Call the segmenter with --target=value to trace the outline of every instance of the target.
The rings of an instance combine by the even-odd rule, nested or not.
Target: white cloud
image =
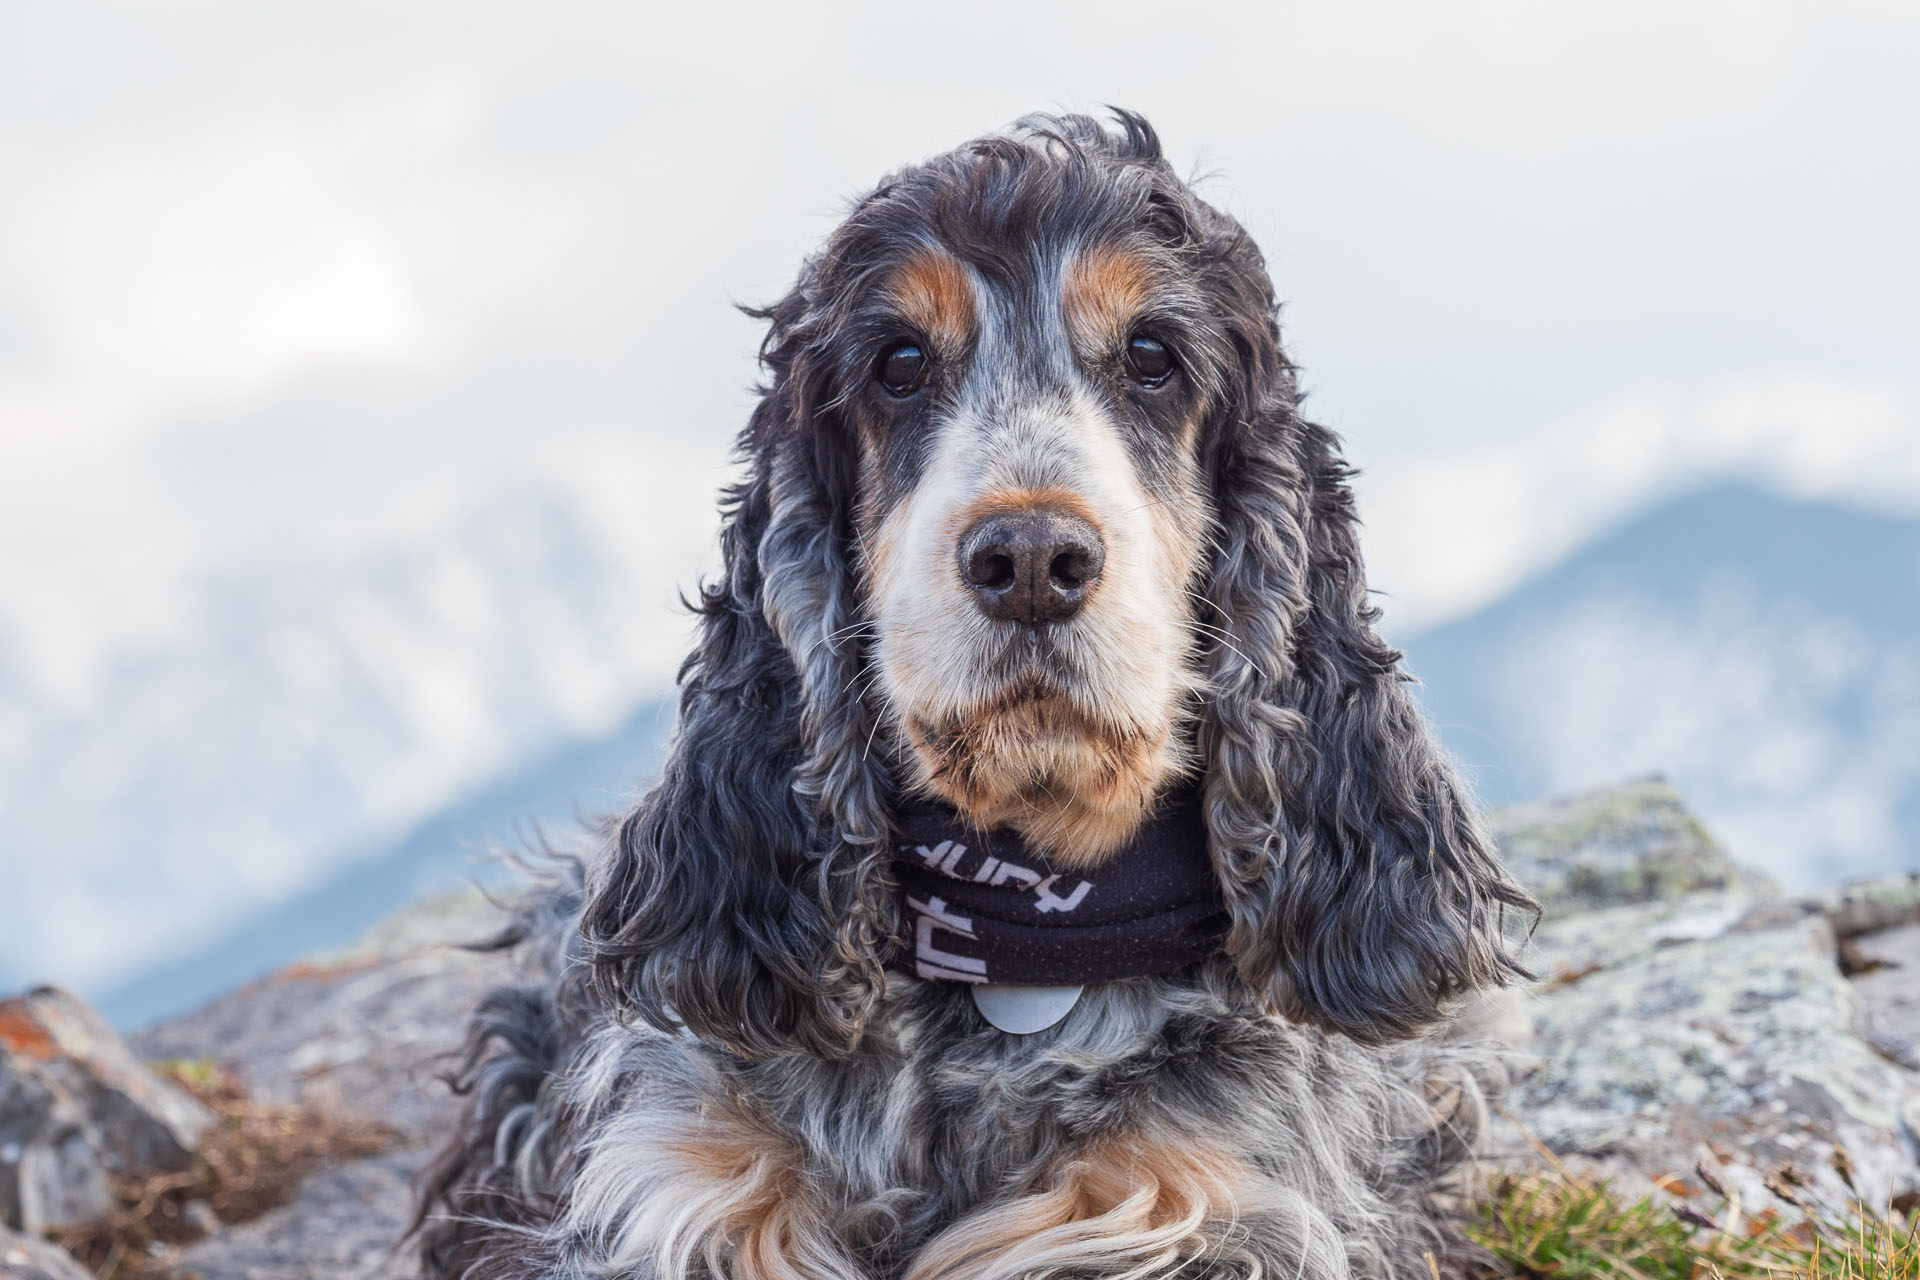
[[[421,364],[435,338],[398,248],[372,211],[357,206],[350,185],[299,139],[261,132],[102,168],[81,178],[39,225],[28,228],[49,350],[47,378],[71,394],[94,392],[85,401],[47,407],[69,428],[153,428],[170,413],[255,398],[296,377],[343,364]],[[21,430],[27,417],[9,415]]]

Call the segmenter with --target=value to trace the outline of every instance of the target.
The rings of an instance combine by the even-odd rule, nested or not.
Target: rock
[[[1861,882],[1820,891],[1804,899],[1809,906],[1819,910],[1832,921],[1838,936],[1844,939],[1920,921],[1920,872],[1907,875]]]
[[[190,1217],[210,1234],[172,1259],[179,1275],[207,1278],[399,1276],[415,1271],[399,1242],[411,1211],[410,1179],[451,1125],[458,1103],[435,1078],[480,993],[503,978],[492,959],[447,945],[497,928],[498,914],[475,894],[428,901],[388,922],[352,948],[291,967],[176,1020],[133,1035],[131,1050],[72,998],[48,991],[0,1005],[0,1135],[19,1129],[24,1159],[0,1165],[0,1194],[20,1181],[8,1172],[26,1169],[33,1198],[32,1229],[83,1220],[112,1206],[106,1174],[133,1159],[167,1154],[167,1142],[146,1123],[172,1134],[176,1154],[189,1151],[204,1109],[140,1065],[136,1057],[216,1062],[239,1077],[259,1102],[306,1105],[387,1125],[404,1135],[399,1149],[324,1169],[305,1180],[293,1201],[249,1223],[222,1226],[203,1205],[187,1206]],[[64,1199],[52,1202],[45,1185],[69,1187]]]
[[[294,1201],[251,1222],[229,1228],[182,1251],[175,1261],[175,1274],[207,1280],[408,1280],[418,1276],[418,1261],[403,1239],[411,1213],[411,1179],[421,1160],[421,1151],[412,1150],[346,1163],[308,1177]]]
[[[1851,958],[1856,965],[1869,965],[1853,975],[1853,986],[1865,1006],[1868,1038],[1880,1051],[1909,1068],[1920,1069],[1920,924],[1911,924],[1851,939]]]
[[[351,948],[297,965],[133,1038],[140,1051],[154,1057],[213,1058],[243,1081],[258,1101],[309,1105],[390,1126],[404,1136],[402,1146],[377,1156],[341,1163],[307,1177],[293,1201],[250,1222],[226,1226],[180,1251],[173,1273],[205,1280],[292,1280],[297,1277],[356,1280],[417,1275],[417,1265],[403,1239],[412,1208],[411,1180],[453,1126],[459,1103],[435,1077],[460,1039],[466,1018],[483,992],[506,978],[496,958],[464,951],[448,942],[476,938],[499,926],[498,913],[475,894],[428,901],[383,924]]]
[[[92,1280],[91,1274],[65,1251],[47,1241],[19,1234],[0,1226],[0,1280]]]
[[[111,1206],[108,1173],[136,1175],[182,1169],[190,1163],[197,1140],[213,1117],[199,1102],[146,1067],[95,1011],[73,996],[53,988],[0,1002],[0,1222],[30,1233],[87,1220]]]
[[[379,1122],[409,1135],[443,1134],[458,1106],[437,1078],[482,992],[502,979],[492,956],[476,955],[444,940],[472,940],[498,926],[498,912],[475,895],[461,910],[450,910],[444,900],[429,900],[376,930],[368,943],[291,966],[184,1016],[133,1035],[132,1044],[149,1059],[213,1059],[238,1077],[257,1102],[314,1105],[339,1115]]]
[[[43,1069],[68,1081],[83,1097],[117,1168],[130,1172],[173,1171],[187,1166],[202,1132],[212,1121],[212,1114],[186,1091],[150,1070],[97,1012],[76,997],[55,988],[42,988],[24,997],[0,1003],[0,1041],[7,1041],[6,1026],[24,1029],[27,1040],[8,1044],[9,1049],[32,1056],[35,1047],[52,1050],[39,1061]]]
[[[1652,781],[1501,811],[1492,819],[1510,869],[1548,904],[1528,952],[1543,980],[1533,994],[1531,1057],[1507,1103],[1510,1116],[1498,1159],[1521,1165],[1535,1160],[1529,1137],[1574,1167],[1604,1175],[1634,1193],[1651,1192],[1667,1177],[1691,1183],[1696,1163],[1713,1171],[1753,1211],[1777,1202],[1765,1183],[1790,1163],[1816,1199],[1843,1212],[1854,1194],[1881,1208],[1892,1194],[1920,1187],[1920,1025],[1920,923],[1920,877],[1905,877],[1788,897],[1733,863],[1664,782]],[[1843,938],[1853,982],[1840,970]]]
[[[1528,965],[1544,979],[1549,988],[1573,981],[1601,967],[1616,966],[1683,942],[1704,940],[1741,930],[1756,910],[1743,890],[1705,892],[1667,900],[1633,904],[1579,913],[1544,916],[1524,954]],[[1780,924],[1790,924],[1808,917],[1797,911]]]
[[[1667,900],[1706,890],[1763,892],[1767,882],[1738,867],[1664,780],[1653,777],[1626,785],[1495,810],[1488,822],[1507,868],[1541,899],[1547,919],[1613,906]]]
[[[89,1130],[84,1109],[74,1097],[35,1074],[17,1068],[0,1049],[0,1226],[33,1231],[84,1221],[107,1211],[114,1203],[104,1157]]]
[[[1756,1207],[1771,1202],[1763,1179],[1789,1162],[1828,1205],[1845,1206],[1852,1194],[1834,1165],[1834,1146],[1845,1149],[1859,1195],[1875,1206],[1920,1182],[1903,1115],[1920,1100],[1920,1078],[1891,1062],[1862,1037],[1867,1010],[1834,961],[1836,941],[1828,921],[1816,915],[1770,931],[1703,931],[1705,936],[1617,945],[1594,958],[1591,937],[1558,982],[1543,987],[1533,1004],[1535,1062],[1507,1104],[1520,1123],[1550,1150],[1640,1189],[1662,1174],[1685,1178],[1703,1161]],[[1620,912],[1592,918],[1624,934]],[[1505,1157],[1525,1159],[1525,1144],[1512,1138]],[[1556,940],[1542,939],[1548,955]]]
[[[397,959],[432,948],[457,947],[488,935],[502,925],[501,907],[478,886],[423,897],[371,926],[348,946],[309,957],[311,962],[319,965],[379,962]]]

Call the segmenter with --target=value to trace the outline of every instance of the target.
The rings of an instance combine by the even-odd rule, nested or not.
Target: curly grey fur
[[[1531,903],[1499,870],[1368,606],[1347,472],[1331,433],[1302,419],[1263,262],[1244,232],[1177,181],[1144,119],[1120,112],[1118,132],[1083,117],[1036,120],[895,176],[861,204],[768,318],[768,387],[739,444],[748,475],[723,502],[724,573],[696,601],[702,635],[683,669],[679,730],[659,784],[611,833],[583,888],[549,888],[511,939],[529,959],[529,982],[491,996],[476,1018],[456,1085],[471,1096],[466,1122],[425,1185],[423,1236],[428,1277],[674,1280],[702,1277],[1302,1276],[1421,1276],[1450,1246],[1434,1197],[1475,1140],[1488,1063],[1425,1037],[1463,995],[1519,975],[1502,938],[1508,914]],[[867,695],[860,564],[853,380],[864,375],[859,285],[888,253],[929,234],[989,275],[1014,244],[1107,228],[1154,236],[1209,300],[1189,361],[1207,409],[1199,444],[1212,491],[1214,554],[1199,589],[1225,642],[1207,651],[1197,733],[1214,856],[1234,924],[1225,957],[1182,974],[1095,987],[1062,1025],[1030,1038],[993,1032],[956,989],[884,972],[882,950],[897,927],[886,857],[897,751]],[[1017,1265],[964,1235],[1088,1172],[1082,1156],[1146,1142],[1212,1153],[1119,1239],[1035,1234],[1034,1256]],[[1162,1223],[1217,1171],[1230,1189],[1189,1227]],[[768,1195],[772,1222],[736,1223],[729,1205]],[[737,1146],[738,1170],[713,1164]]]

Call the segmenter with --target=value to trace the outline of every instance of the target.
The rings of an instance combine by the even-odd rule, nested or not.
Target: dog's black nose
[[[1063,621],[1075,615],[1094,588],[1104,565],[1104,542],[1098,530],[1086,520],[1060,508],[1029,508],[984,516],[967,528],[958,541],[958,563],[963,579],[975,593],[978,606],[989,617],[1029,624]]]

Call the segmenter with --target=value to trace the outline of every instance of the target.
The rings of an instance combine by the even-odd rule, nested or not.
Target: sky
[[[1147,113],[1178,164],[1263,244],[1314,413],[1347,439],[1389,633],[1410,634],[1488,603],[1584,540],[1665,496],[1726,475],[1898,512],[1920,511],[1920,164],[1920,8],[1902,3],[1061,4],[688,6],[584,4],[12,0],[0,9],[0,762],[29,757],[47,715],[109,714],[107,673],[160,646],[194,643],[190,586],[216,576],[288,579],[298,565],[349,563],[569,467],[625,476],[631,529],[657,551],[633,637],[632,683],[668,679],[685,629],[670,601],[712,558],[705,513],[749,404],[757,329],[733,307],[775,298],[850,201],[889,170],[1036,111],[1124,105]]]

